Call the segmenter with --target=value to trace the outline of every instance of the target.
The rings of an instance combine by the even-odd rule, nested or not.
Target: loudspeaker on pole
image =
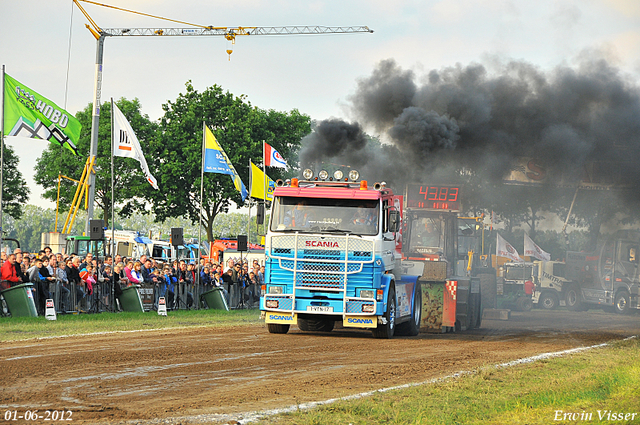
[[[90,232],[89,237],[90,235],[90,240],[103,240],[104,238],[104,221],[102,220],[101,220],[94,219],[90,220]]]
[[[238,235],[237,240],[238,241],[237,245],[237,249],[239,252],[243,252],[247,251],[247,235]]]
[[[171,244],[174,246],[182,245],[184,244],[183,233],[183,228],[171,228]]]

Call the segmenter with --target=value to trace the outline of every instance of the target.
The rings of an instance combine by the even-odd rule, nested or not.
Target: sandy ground
[[[264,325],[229,328],[215,327],[44,339],[5,343],[0,346],[0,423],[18,423],[22,421],[2,422],[5,411],[16,410],[18,415],[37,409],[41,415],[47,410],[71,410],[73,423],[117,423],[135,419],[143,421],[165,417],[168,423],[186,422],[172,418],[217,413],[225,414],[283,407],[310,401],[317,401],[444,376],[450,373],[539,354],[600,343],[640,334],[640,315],[620,316],[599,311],[579,312],[533,310],[528,313],[514,313],[509,321],[484,321],[480,330],[454,334],[428,334],[384,340],[372,339],[370,332],[339,329],[327,334],[304,333],[294,328],[286,335],[270,335]],[[28,423],[44,423],[44,419]]]

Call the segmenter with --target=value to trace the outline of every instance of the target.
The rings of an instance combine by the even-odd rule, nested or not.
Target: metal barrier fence
[[[34,283],[33,294],[36,307],[40,306],[42,296],[53,299],[57,313],[90,313],[113,312],[121,310],[114,294],[114,285],[120,285],[120,283],[107,279],[100,281],[93,285],[92,293],[88,295],[86,286],[78,285],[74,282],[63,283],[60,278],[43,285],[41,291],[37,287],[40,283]],[[202,285],[198,282],[184,282],[175,284],[173,300],[167,300],[169,309],[203,309],[208,307],[201,301],[201,295],[216,286],[210,285]],[[246,286],[235,284],[231,285],[224,283],[223,287],[227,303],[230,309],[257,308],[256,300],[260,292],[260,286],[254,284]],[[157,310],[158,300],[161,295],[167,298],[167,294],[161,294],[159,284],[142,284],[138,289],[145,312]],[[49,293],[40,294],[42,289]]]

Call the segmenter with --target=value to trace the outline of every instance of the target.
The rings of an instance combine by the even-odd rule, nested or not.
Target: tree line
[[[160,190],[153,189],[145,179],[136,160],[118,157],[114,159],[114,198],[118,216],[116,222],[134,217],[151,217],[157,228],[172,220],[179,220],[184,224],[180,227],[198,229],[200,209],[203,213],[201,224],[207,239],[247,233],[234,230],[234,225],[223,231],[216,225],[226,222],[226,217],[233,206],[241,207],[245,204],[228,175],[205,173],[203,178],[204,196],[201,203],[200,196],[203,122],[211,129],[245,183],[249,182],[249,160],[262,164],[262,142],[270,143],[288,161],[289,171],[276,168],[267,169],[267,174],[274,179],[298,176],[298,158],[303,138],[311,133],[316,124],[311,118],[295,109],[287,112],[261,109],[251,104],[244,95],[236,96],[216,84],[200,92],[188,81],[184,92],[162,106],[164,113],[158,122],[142,114],[139,100],[120,99],[115,102],[129,121],[139,140],[151,172],[157,178]],[[465,183],[465,203],[468,214],[494,214],[496,224],[504,228],[506,235],[516,235],[523,225],[544,250],[552,250],[558,235],[537,234],[539,225],[549,215],[557,215],[562,221],[567,215],[575,189],[556,190],[556,196],[550,197],[548,187],[517,187],[480,179],[473,170],[457,170],[458,175]],[[50,144],[37,161],[34,178],[44,189],[44,197],[54,202],[58,197],[58,174],[76,179],[80,176],[90,149],[91,104],[76,114],[82,125],[77,156],[55,144]],[[623,224],[634,223],[636,215],[628,213],[636,207],[620,201],[615,193],[582,191],[569,218],[569,224],[585,231],[586,239],[594,244],[604,223],[614,217]],[[5,175],[3,195],[3,209],[13,224],[25,214],[30,222],[45,221],[50,214],[27,208],[29,190],[17,167],[18,159],[12,149],[5,145]],[[108,224],[111,219],[111,104],[105,101],[100,110],[100,123],[96,164],[96,207]],[[59,201],[62,212],[70,207],[76,188],[74,183],[63,179],[60,185]],[[382,159],[390,147],[382,144],[374,137],[367,135],[373,149],[381,152]],[[53,223],[33,224],[34,228],[53,228]],[[135,230],[145,231],[147,224],[135,223]],[[35,229],[33,235],[21,235],[26,240],[35,240]],[[5,225],[5,236],[14,231]],[[542,239],[548,239],[550,245],[545,247]],[[392,186],[400,193],[403,187]]]

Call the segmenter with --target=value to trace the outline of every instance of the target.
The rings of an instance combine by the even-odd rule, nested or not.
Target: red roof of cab
[[[315,198],[342,199],[352,199],[373,200],[380,199],[382,195],[382,192],[375,190],[362,190],[358,188],[332,187],[300,187],[296,188],[292,187],[276,187],[274,191],[274,196],[300,197]]]

